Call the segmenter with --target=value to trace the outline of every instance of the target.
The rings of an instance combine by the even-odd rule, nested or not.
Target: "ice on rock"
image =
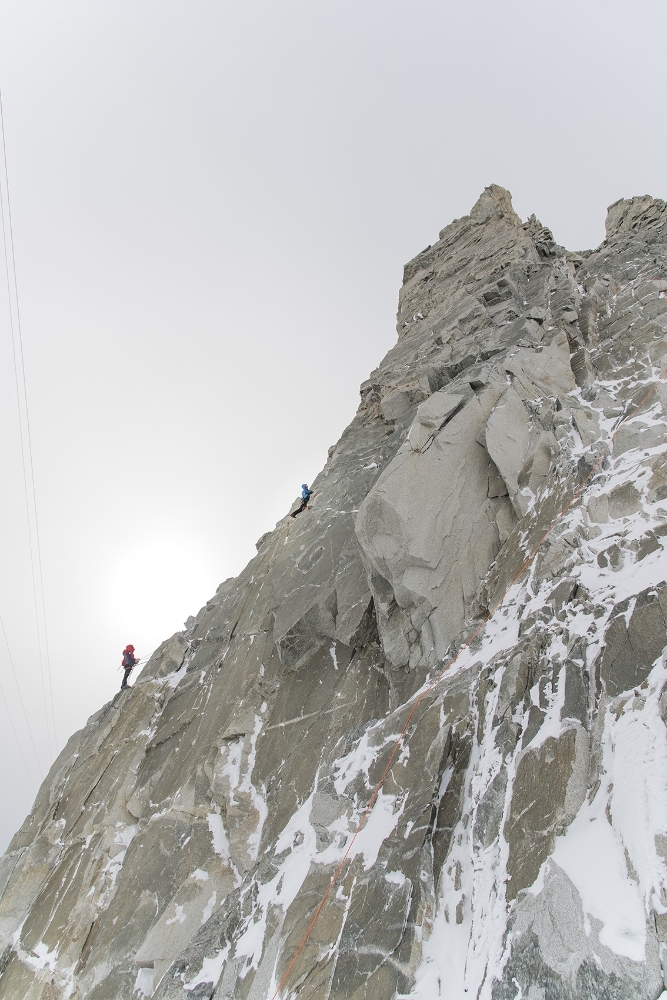
[[[317,501],[306,518],[285,518],[260,538],[256,557],[151,657],[132,689],[103,707],[64,749],[0,864],[0,971],[2,1000],[115,1000],[119,997],[261,999],[316,996],[321,1000],[467,1000],[581,1000],[600,997],[651,1000],[664,994],[667,943],[667,421],[667,204],[647,196],[620,201],[609,209],[606,241],[592,253],[568,254],[534,216],[522,224],[506,190],[491,184],[471,210],[406,266],[399,298],[398,341],[361,388],[360,406],[314,485]]]

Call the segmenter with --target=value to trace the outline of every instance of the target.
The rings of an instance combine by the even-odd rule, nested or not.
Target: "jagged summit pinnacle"
[[[468,270],[460,275],[468,281],[471,262],[477,257],[482,260],[489,259],[487,241],[493,246],[504,244],[508,249],[516,243],[517,249],[515,256],[540,254],[547,257],[556,246],[552,233],[532,215],[527,222],[523,223],[512,207],[510,192],[497,184],[486,187],[468,215],[455,220],[439,232],[438,243],[427,247],[404,266],[404,287],[413,275],[446,252],[456,263],[462,273],[462,266]],[[463,247],[468,247],[468,255],[463,254]],[[480,234],[480,226],[485,228],[484,234]],[[399,326],[399,336],[403,332]]]
[[[496,184],[491,184],[486,188],[470,211],[470,218],[474,224],[482,224],[492,219],[506,219],[518,225],[522,224],[520,219],[514,211],[510,191]]]
[[[398,341],[361,388],[360,408],[313,485],[314,501],[296,520],[286,515],[259,541],[257,557],[155,653],[132,688],[101,709],[70,741],[43,784],[32,811],[0,863],[0,994],[4,1000],[232,1000],[300,997],[321,1000],[467,999],[654,1000],[664,988],[667,941],[667,705],[665,547],[667,536],[667,392],[667,217],[664,202],[638,197],[610,206],[607,241],[586,256],[566,252],[534,216],[522,224],[505,189],[491,184],[466,216],[444,228],[437,243],[406,264],[397,320]]]
[[[646,195],[629,199],[619,199],[609,207],[606,222],[606,233],[608,238],[621,233],[629,233],[646,228],[663,226],[667,220],[667,202]]]

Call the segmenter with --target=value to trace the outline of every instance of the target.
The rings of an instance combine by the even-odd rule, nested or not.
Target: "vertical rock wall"
[[[533,216],[525,225],[514,213],[508,192],[492,184],[471,210],[406,266],[399,303],[397,344],[361,388],[361,405],[316,481],[313,507],[260,539],[256,558],[152,657],[134,686],[100,710],[64,749],[0,865],[0,996],[9,1000],[128,1000],[132,997],[272,999],[343,857],[335,886],[282,986],[282,994],[327,1000],[389,1000],[398,995],[489,1000],[659,997],[663,989],[663,954],[667,931],[667,597],[664,547],[667,534],[667,389],[659,377],[667,361],[667,205],[648,197],[619,202],[609,210],[606,241],[594,253],[568,254]],[[451,664],[414,710],[402,744],[352,848],[352,838],[419,692]],[[579,489],[579,493],[517,582],[525,558]]]

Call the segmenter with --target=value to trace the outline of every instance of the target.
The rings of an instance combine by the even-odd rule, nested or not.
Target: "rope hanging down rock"
[[[638,413],[667,377],[667,366],[637,403],[619,422],[596,461],[583,481],[556,515],[547,529],[532,549],[499,599],[453,657],[440,672],[422,691],[415,695],[412,707],[398,736],[394,742],[389,758],[358,823],[354,833],[304,934],[271,999],[276,1000],[289,978],[290,974],[312,931],[345,865],[354,844],[366,823],[386,778],[406,737],[407,731],[419,705],[440,683],[451,668],[480,634],[502,605],[510,592],[533,562],[542,546],[552,533],[558,524],[580,496],[590,481],[598,471],[612,448],[615,437],[623,426]]]

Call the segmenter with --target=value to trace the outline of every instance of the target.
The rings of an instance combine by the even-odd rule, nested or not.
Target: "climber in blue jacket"
[[[307,484],[302,484],[301,493],[302,500],[300,505],[290,516],[294,518],[300,513],[307,508],[308,502],[314,491],[308,488]]]

